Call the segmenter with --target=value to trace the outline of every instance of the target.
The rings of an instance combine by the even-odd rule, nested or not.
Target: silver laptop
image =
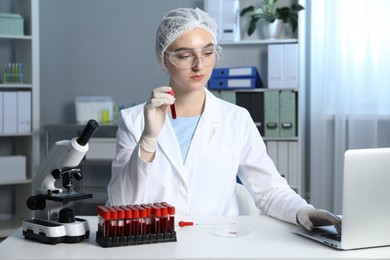
[[[332,226],[317,228],[310,232],[300,228],[296,233],[315,240],[338,249],[346,250],[371,247],[386,246],[390,245],[390,148],[375,148],[373,149],[361,149],[349,150],[345,152],[344,160],[343,193],[342,220],[342,228],[341,235],[338,235],[334,227]]]

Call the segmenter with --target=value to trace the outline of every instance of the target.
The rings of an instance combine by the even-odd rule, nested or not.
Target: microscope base
[[[43,220],[39,219],[35,219],[27,220],[23,221],[23,234],[26,239],[30,239],[38,241],[42,243],[51,244],[56,244],[61,242],[66,243],[77,243],[89,238],[90,231],[88,221],[83,219],[77,218],[76,217],[76,221],[71,223],[61,223],[54,221]]]

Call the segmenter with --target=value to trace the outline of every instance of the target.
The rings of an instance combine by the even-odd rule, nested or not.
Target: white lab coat
[[[139,140],[144,127],[144,119],[143,110],[144,104],[122,110],[120,114],[117,136],[117,152],[112,165],[112,175],[108,188],[109,204],[114,205],[135,204],[165,201],[175,206],[177,215],[238,215],[238,208],[235,191],[236,174],[252,195],[261,212],[292,223],[296,223],[296,213],[300,207],[311,206],[292,190],[284,179],[280,175],[266,152],[266,147],[254,123],[247,110],[217,98],[206,89],[206,101],[204,110],[194,134],[185,163],[183,164],[179,145],[168,117],[158,137],[158,145],[153,162],[147,163],[140,159],[139,152]]]

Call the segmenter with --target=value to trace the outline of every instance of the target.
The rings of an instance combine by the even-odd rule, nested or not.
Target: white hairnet
[[[163,68],[165,68],[164,61],[164,53],[171,43],[180,36],[185,33],[194,29],[200,28],[208,31],[212,35],[214,43],[217,44],[216,36],[217,32],[217,25],[214,19],[210,17],[207,13],[198,8],[194,9],[190,8],[179,8],[168,12],[163,18],[158,28],[156,38],[156,42],[155,49],[158,61]]]

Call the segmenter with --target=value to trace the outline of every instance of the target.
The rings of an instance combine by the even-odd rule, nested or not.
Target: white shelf
[[[244,40],[240,41],[222,42],[217,43],[220,45],[265,45],[274,44],[293,43],[298,43],[298,39],[267,39],[263,40]]]
[[[0,90],[17,89],[32,89],[33,87],[33,85],[31,84],[25,84],[15,83],[13,84],[0,84]]]
[[[32,40],[32,36],[26,35],[8,35],[0,34],[0,39],[4,39],[19,40]]]
[[[0,186],[7,185],[12,185],[23,184],[27,184],[32,183],[32,180],[30,179],[23,179],[25,180],[20,180],[4,181],[0,181]]]

